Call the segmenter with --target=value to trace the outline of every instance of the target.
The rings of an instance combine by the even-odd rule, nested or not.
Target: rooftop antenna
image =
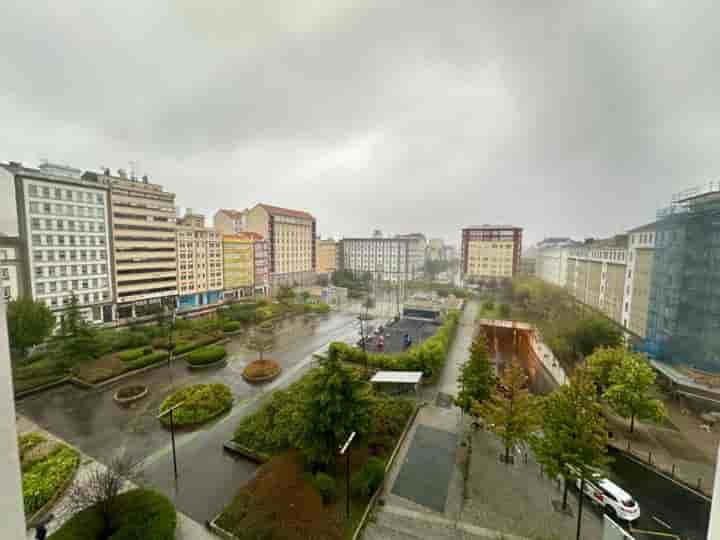
[[[130,177],[133,181],[137,181],[137,178],[136,173],[138,166],[138,162],[133,160],[131,160],[130,162],[129,160],[130,170]]]

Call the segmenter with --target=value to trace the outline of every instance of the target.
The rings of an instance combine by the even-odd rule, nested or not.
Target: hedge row
[[[445,362],[448,350],[457,328],[460,312],[452,309],[447,315],[443,323],[435,334],[420,344],[398,353],[373,353],[367,354],[368,365],[375,368],[381,369],[405,371],[422,371],[425,377],[431,378],[442,369]],[[328,354],[331,358],[353,363],[364,364],[366,353],[360,349],[341,342],[333,342],[330,346]]]
[[[224,347],[220,346],[207,346],[202,348],[194,350],[186,356],[186,361],[190,364],[196,366],[211,364],[218,362],[224,358],[225,358],[226,354]]]
[[[190,342],[178,342],[175,349],[175,355],[180,355],[212,343],[216,342],[219,338],[216,336],[205,336]]]
[[[157,351],[140,357],[132,361],[124,363],[129,370],[135,370],[166,360],[170,354],[167,351]]]
[[[127,362],[133,361],[141,357],[152,353],[152,347],[141,347],[138,348],[127,350],[119,353],[118,356],[122,361]]]
[[[140,489],[134,489],[118,496],[111,510],[109,531],[105,530],[105,525],[101,512],[95,507],[88,508],[76,514],[55,533],[50,536],[50,540],[105,540],[109,538],[121,540],[149,539],[156,540],[175,540],[176,512],[170,500],[155,491]]]

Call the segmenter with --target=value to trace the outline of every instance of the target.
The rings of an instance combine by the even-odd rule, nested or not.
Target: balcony
[[[175,258],[174,251],[176,247],[176,243],[174,240],[170,241],[157,241],[149,240],[145,241],[141,240],[132,240],[116,239],[113,244],[117,250],[128,249],[139,249],[143,250],[162,249],[171,249],[173,250],[172,254],[167,255]],[[155,257],[159,256],[157,252],[151,252]],[[138,257],[137,252],[134,252],[133,257]]]
[[[176,290],[177,284],[175,279],[168,279],[170,280],[150,282],[143,281],[136,283],[122,285],[118,283],[117,291],[120,296],[125,296],[125,295],[142,291],[148,291],[148,292],[159,289],[168,289],[165,292],[166,295],[173,294],[177,294]]]
[[[156,271],[151,271],[132,273],[122,273],[118,272],[117,277],[118,285],[124,284],[128,284],[131,282],[146,282],[149,280],[153,280],[166,278],[175,280],[178,273],[174,270]]]
[[[166,229],[173,232],[177,229],[176,223],[171,221],[155,221],[143,219],[134,219],[126,217],[113,217],[113,225],[140,226],[154,227],[160,229]],[[153,212],[149,214],[138,212],[138,217],[144,217],[148,215],[157,215],[157,217],[167,217],[167,216],[158,212]],[[123,212],[129,214],[132,212]],[[129,230],[127,229],[119,229],[122,230]]]

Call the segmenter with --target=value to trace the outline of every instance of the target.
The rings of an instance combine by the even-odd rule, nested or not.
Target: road
[[[227,344],[230,359],[227,367],[210,372],[191,372],[179,361],[170,372],[163,367],[131,379],[130,383],[142,382],[151,388],[151,395],[139,408],[123,409],[114,404],[111,397],[117,387],[98,391],[87,391],[68,386],[52,390],[22,401],[17,405],[18,411],[57,436],[67,440],[98,461],[108,463],[118,452],[132,455],[142,473],[141,482],[159,489],[175,500],[177,508],[199,522],[212,518],[224,508],[241,486],[253,476],[258,467],[245,460],[236,460],[224,451],[221,445],[231,437],[240,418],[255,411],[272,390],[287,386],[300,377],[311,364],[313,353],[332,340],[358,339],[357,320],[350,314],[333,313],[312,323],[289,323],[278,339],[278,345],[271,355],[283,366],[283,373],[274,381],[262,386],[249,386],[240,376],[242,367],[255,356],[234,343]],[[171,386],[208,381],[224,382],[230,386],[235,398],[235,405],[230,413],[216,422],[192,432],[180,432],[176,438],[179,475],[177,487],[173,480],[170,435],[155,418],[156,408]],[[173,384],[168,382],[172,372]]]

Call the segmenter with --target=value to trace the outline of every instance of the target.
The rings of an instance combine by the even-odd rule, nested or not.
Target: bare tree
[[[103,518],[106,530],[109,530],[113,507],[118,496],[128,484],[135,482],[139,479],[139,474],[134,470],[132,461],[126,456],[119,456],[114,458],[107,467],[98,464],[86,473],[80,476],[70,489],[68,493],[68,506],[75,513],[94,506]]]

